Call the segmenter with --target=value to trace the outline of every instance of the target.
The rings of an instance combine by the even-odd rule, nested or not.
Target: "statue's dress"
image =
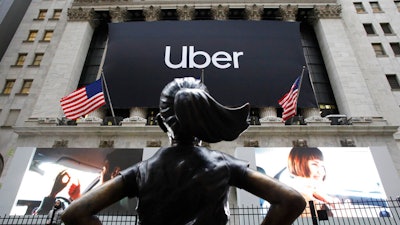
[[[137,164],[121,172],[126,188],[126,194],[129,196],[138,196],[139,199],[138,210],[140,225],[221,225],[226,224],[229,216],[228,198],[229,186],[233,186],[240,187],[244,182],[245,176],[244,176],[248,163],[218,151],[213,151],[203,147],[187,146],[178,145],[173,147],[163,148],[158,151],[152,158]]]

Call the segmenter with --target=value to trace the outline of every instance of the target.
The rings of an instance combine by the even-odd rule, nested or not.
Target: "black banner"
[[[211,95],[221,103],[228,106],[236,106],[248,102],[254,107],[278,106],[277,101],[288,91],[295,80],[300,75],[305,62],[301,41],[299,23],[278,21],[161,21],[157,22],[139,22],[117,23],[109,25],[109,42],[104,67],[104,71],[113,106],[117,108],[142,107],[158,107],[160,93],[164,86],[175,78],[180,77],[190,76],[200,79],[203,71],[204,81]],[[316,105],[314,95],[306,72],[303,82],[299,102],[299,107],[310,107]]]

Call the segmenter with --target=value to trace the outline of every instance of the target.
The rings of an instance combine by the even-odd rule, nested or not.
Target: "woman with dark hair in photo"
[[[332,215],[329,211],[329,208],[334,208],[335,204],[339,204],[340,200],[336,198],[332,197],[325,193],[323,186],[323,184],[326,178],[326,170],[324,162],[324,158],[323,154],[320,149],[316,148],[306,147],[308,148],[300,147],[294,147],[290,152],[288,158],[288,169],[293,179],[291,182],[292,186],[301,193],[307,202],[312,201],[322,207],[322,209],[327,209],[329,214]]]
[[[226,224],[229,218],[228,195],[230,185],[241,188],[270,202],[271,206],[262,224],[267,225],[290,225],[302,212],[306,204],[300,193],[286,185],[274,179],[249,168],[248,163],[221,152],[197,146],[200,141],[211,143],[235,140],[248,126],[249,104],[236,108],[229,108],[221,105],[208,94],[205,86],[193,78],[180,78],[171,82],[162,91],[160,99],[160,112],[158,116],[158,123],[163,130],[168,133],[172,146],[159,149],[157,153],[151,158],[136,164],[121,172],[118,176],[99,187],[85,194],[69,206],[62,217],[66,225],[83,225],[102,224],[95,215],[102,209],[124,197],[138,197],[139,201],[137,209],[140,225],[221,225]]]

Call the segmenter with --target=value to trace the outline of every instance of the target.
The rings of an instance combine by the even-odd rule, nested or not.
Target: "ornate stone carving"
[[[264,13],[264,8],[262,6],[258,6],[255,4],[251,6],[246,6],[245,10],[246,16],[248,20],[257,20],[257,21],[262,19],[263,11]]]
[[[162,143],[161,140],[150,140],[146,142],[146,147],[161,147]]]
[[[91,25],[95,27],[98,23],[98,16],[93,8],[83,8],[79,7],[81,8],[69,8],[68,11],[68,20],[71,21],[86,21],[90,22]]]
[[[54,141],[54,143],[52,147],[55,148],[61,148],[68,147],[68,140],[67,140],[61,139],[63,140],[58,140]]]
[[[289,5],[284,6],[280,6],[279,9],[283,21],[296,21],[296,17],[298,10],[298,6],[293,6],[289,4]]]
[[[298,140],[294,140],[292,141],[293,147],[308,147],[307,140],[301,139],[296,139]]]
[[[127,9],[128,8],[123,8],[118,7],[114,8],[110,8],[110,10],[109,12],[111,17],[111,21],[114,23],[125,22],[130,20],[131,19],[131,15]]]
[[[214,20],[226,20],[228,19],[229,7],[227,6],[217,5],[219,6],[215,6],[211,7],[211,11],[212,17]]]
[[[259,147],[260,145],[259,146],[259,142],[258,140],[254,140],[250,139],[252,140],[245,140],[244,143],[244,147]]]
[[[341,18],[341,9],[342,11],[341,5],[328,5],[330,4],[323,6],[314,6],[314,17],[315,19],[328,18]]]
[[[114,140],[101,140],[99,144],[99,148],[114,148]]]
[[[143,12],[146,21],[158,21],[160,19],[161,13],[161,8],[159,7],[150,6],[150,7],[144,9]]]
[[[356,147],[354,140],[350,138],[346,138],[342,140],[340,140],[340,142],[342,147]]]
[[[184,20],[184,21],[188,20],[192,20],[194,18],[195,12],[195,8],[193,6],[189,6],[185,5],[181,7],[177,7],[177,12],[179,16],[179,20]]]

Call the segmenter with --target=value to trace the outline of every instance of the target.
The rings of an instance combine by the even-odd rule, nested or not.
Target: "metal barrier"
[[[311,201],[305,211],[292,225],[384,225],[396,225],[400,224],[400,203],[398,199],[379,200],[373,199],[365,200],[347,202],[344,200],[340,202],[332,204],[328,207],[322,204],[315,204]],[[260,225],[269,208],[253,207],[230,207],[230,219],[227,225]],[[47,215],[25,215],[23,216],[11,215],[0,216],[0,225],[42,225],[46,224]],[[103,222],[103,225],[138,225],[138,219],[136,215],[131,215],[119,213],[112,214],[98,215],[99,219]]]

